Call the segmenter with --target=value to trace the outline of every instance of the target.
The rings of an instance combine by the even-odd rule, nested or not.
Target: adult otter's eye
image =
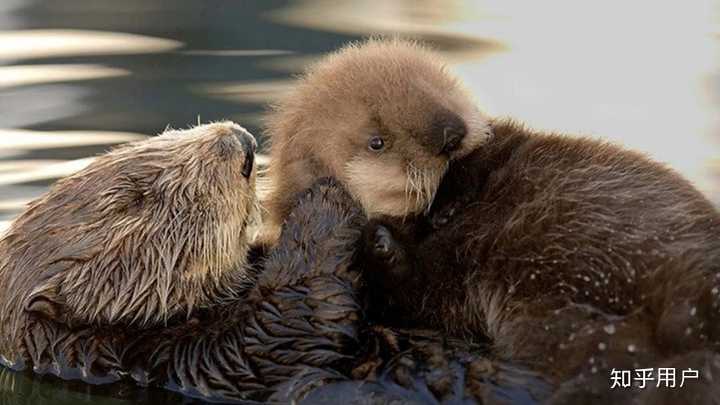
[[[369,146],[370,150],[375,151],[379,151],[383,149],[385,144],[383,139],[381,137],[375,136],[369,140]]]

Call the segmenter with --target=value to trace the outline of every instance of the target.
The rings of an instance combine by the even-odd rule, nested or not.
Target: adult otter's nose
[[[453,123],[444,127],[443,130],[443,145],[441,150],[441,154],[449,154],[459,149],[461,145],[462,141],[466,135],[467,131],[465,125],[461,122],[459,123]]]
[[[252,173],[254,165],[254,158],[257,144],[253,136],[248,132],[242,129],[238,129],[234,131],[236,137],[239,141],[242,146],[243,150],[245,154],[245,160],[243,164],[241,173],[245,178],[249,178]]]

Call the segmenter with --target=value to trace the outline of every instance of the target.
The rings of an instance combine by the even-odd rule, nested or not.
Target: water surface
[[[266,104],[287,89],[303,66],[343,44],[373,34],[400,34],[422,39],[443,52],[485,110],[494,115],[510,115],[539,128],[606,138],[646,152],[678,169],[715,201],[720,201],[718,185],[720,76],[718,0],[671,2],[606,0],[602,2],[493,0],[487,1],[455,0],[305,0],[301,1],[139,0],[1,0],[0,5],[0,229],[56,179],[79,170],[112,145],[157,134],[168,126],[182,128],[200,122],[230,118],[249,128],[262,142],[260,119]],[[134,393],[126,387],[96,390],[82,384],[69,384],[0,371],[0,404],[176,402],[165,397]]]

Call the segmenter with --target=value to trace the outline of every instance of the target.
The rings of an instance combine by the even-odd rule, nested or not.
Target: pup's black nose
[[[463,140],[467,133],[467,128],[463,119],[458,114],[442,108],[435,113],[427,140],[429,141],[427,145],[434,154],[443,155],[449,155],[460,148]]]
[[[457,123],[453,123],[444,127],[443,130],[443,145],[440,153],[449,154],[459,149],[463,140],[467,133],[465,125],[461,122]]]
[[[240,142],[244,151],[245,155],[245,161],[244,161],[241,173],[245,178],[249,178],[252,173],[254,165],[254,157],[256,149],[256,142],[253,136],[248,132],[244,130],[236,130],[235,135]]]

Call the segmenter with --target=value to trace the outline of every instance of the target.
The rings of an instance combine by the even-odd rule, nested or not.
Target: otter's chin
[[[362,205],[367,215],[371,218],[384,216],[397,217],[404,217],[422,213],[430,207],[440,183],[448,167],[447,161],[428,167],[417,167],[413,165],[403,165],[393,162],[356,158],[346,164],[346,178],[342,180],[347,185],[350,192]]]

